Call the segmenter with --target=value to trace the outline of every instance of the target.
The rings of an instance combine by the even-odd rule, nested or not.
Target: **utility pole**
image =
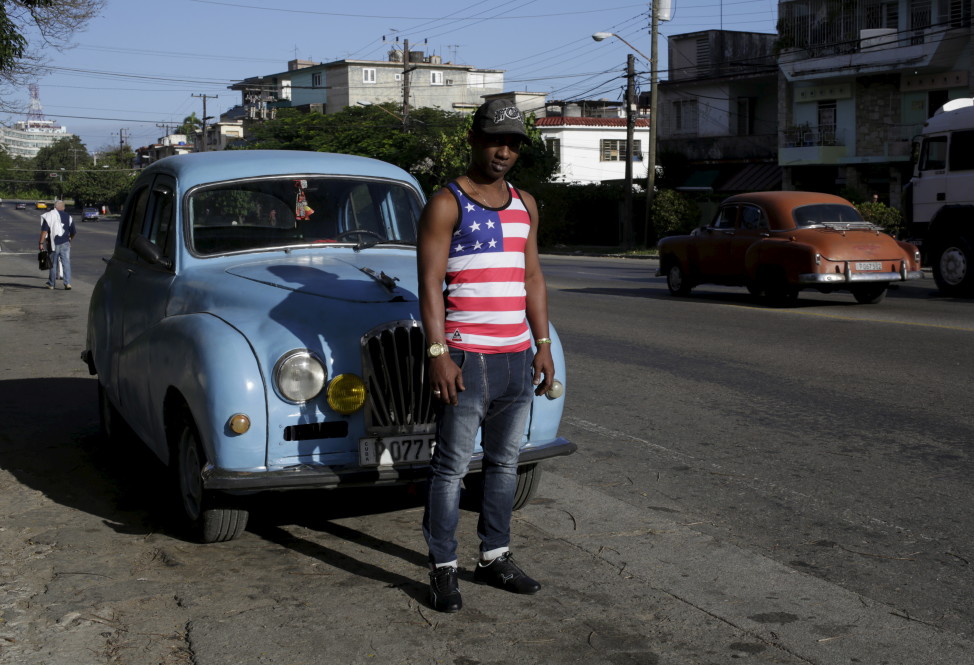
[[[404,40],[403,55],[403,97],[402,124],[404,132],[408,131],[408,127],[410,90],[410,72],[414,69],[409,66],[410,60],[409,43],[408,39]]]
[[[626,117],[627,134],[626,145],[625,184],[622,235],[622,242],[624,249],[628,250],[634,247],[632,210],[633,211],[633,153],[635,118],[634,65],[635,56],[630,52],[627,57]]]
[[[124,149],[126,143],[125,134],[128,130],[127,128],[120,128],[119,132],[120,142],[120,150]]]
[[[656,160],[657,128],[660,115],[658,111],[658,40],[659,18],[658,0],[654,0],[651,6],[651,37],[650,118],[647,173],[647,188],[644,227],[644,242],[648,242],[651,216],[651,208],[655,192]]]
[[[202,98],[203,104],[202,130],[201,145],[201,152],[205,152],[207,150],[206,143],[206,123],[209,118],[206,114],[206,103],[208,98],[217,98],[220,96],[218,95],[194,94],[191,96]]]

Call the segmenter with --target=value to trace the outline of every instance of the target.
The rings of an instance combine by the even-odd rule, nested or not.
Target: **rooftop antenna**
[[[39,86],[35,83],[31,83],[29,87],[31,98],[28,114],[28,122],[39,121],[43,121],[45,120],[42,106],[39,97]]]

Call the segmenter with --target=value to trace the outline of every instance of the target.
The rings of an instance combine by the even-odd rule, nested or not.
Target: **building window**
[[[836,145],[836,126],[837,122],[836,103],[833,99],[832,101],[823,101],[818,103],[818,126],[819,136],[818,145]]]
[[[742,136],[749,136],[754,134],[755,128],[755,106],[756,99],[748,97],[737,97],[737,116],[736,120],[737,128],[737,135]]]
[[[441,71],[430,71],[430,85],[444,85],[444,73]]]
[[[547,138],[545,140],[546,150],[550,153],[560,162],[561,160],[561,142],[559,138]]]
[[[281,81],[280,88],[278,92],[279,98],[281,100],[292,100],[291,87],[292,83],[289,79],[284,81]]]
[[[376,68],[363,68],[363,83],[376,83]]]
[[[697,100],[679,100],[674,102],[674,111],[675,131],[683,133],[697,133],[699,121]]]
[[[603,139],[601,142],[601,161],[626,161],[626,149],[627,141],[624,139]],[[641,149],[640,140],[633,140],[633,161],[641,160]]]
[[[322,86],[322,77],[321,73],[313,73],[311,81],[313,87],[317,88]]]

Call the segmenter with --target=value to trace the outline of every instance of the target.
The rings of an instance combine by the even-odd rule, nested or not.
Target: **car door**
[[[739,209],[738,204],[729,204],[721,207],[711,224],[707,227],[697,236],[698,264],[698,269],[702,277],[720,280],[731,273],[730,258],[732,240],[736,232],[736,226]]]
[[[145,202],[141,207],[142,220],[134,219],[123,238],[124,246],[119,248],[125,258],[120,301],[122,305],[122,319],[119,323],[118,386],[121,407],[130,425],[140,433],[152,425],[152,414],[158,411],[149,393],[149,382],[153,369],[152,357],[153,345],[148,334],[154,326],[165,317],[170,287],[175,275],[176,266],[149,262],[135,253],[134,244],[139,236],[149,239],[161,248],[166,256],[174,260],[176,210],[175,184],[170,177],[159,174],[143,194]]]
[[[756,242],[770,235],[770,226],[768,218],[764,211],[759,206],[752,204],[744,204],[740,207],[736,232],[731,241],[729,256],[729,269],[731,274],[743,279],[746,274],[746,267],[745,260],[748,249]]]

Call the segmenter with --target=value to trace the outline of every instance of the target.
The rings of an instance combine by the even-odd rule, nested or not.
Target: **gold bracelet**
[[[535,340],[536,345],[547,344],[551,345],[552,341],[551,338],[546,337],[544,338],[539,338]]]

